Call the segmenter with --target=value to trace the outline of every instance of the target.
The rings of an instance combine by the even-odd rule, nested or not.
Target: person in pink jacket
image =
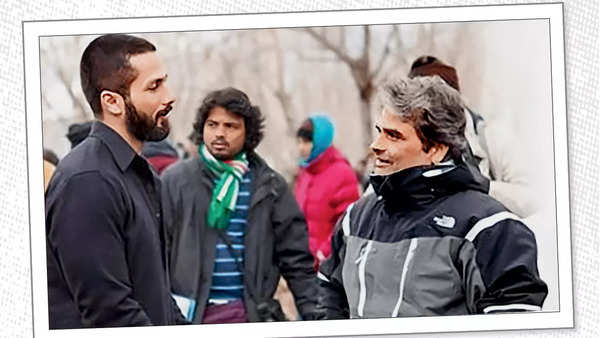
[[[295,193],[296,199],[305,216],[308,225],[309,239],[309,248],[315,259],[315,267],[318,268],[319,263],[329,257],[331,253],[331,237],[335,223],[340,216],[351,203],[358,199],[359,195],[358,181],[354,172],[347,159],[332,144],[334,133],[334,127],[329,117],[322,115],[315,115],[305,120],[297,132],[298,147],[301,155],[300,163],[300,171],[295,186]]]

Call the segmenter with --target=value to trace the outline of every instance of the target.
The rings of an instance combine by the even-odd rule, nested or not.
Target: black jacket
[[[260,321],[254,302],[272,298],[281,275],[285,278],[294,296],[298,310],[304,319],[313,318],[317,294],[317,283],[313,266],[313,258],[308,249],[308,236],[306,222],[284,179],[270,168],[266,164],[258,155],[252,152],[248,154],[251,179],[251,199],[245,237],[245,255],[244,300],[250,321]],[[166,224],[168,224],[170,269],[173,293],[197,300],[197,306],[193,322],[201,323],[208,298],[214,266],[215,248],[218,235],[213,229],[205,225],[206,213],[211,200],[213,185],[213,176],[200,158],[191,158],[176,164],[166,170],[162,177],[163,183],[163,204]],[[247,293],[250,289],[253,297]]]
[[[49,314],[50,328],[104,327],[117,326],[159,325],[173,324],[184,320],[170,295],[170,289],[166,265],[165,230],[161,223],[159,186],[160,182],[145,160],[140,156],[111,128],[100,122],[95,122],[89,136],[60,162],[51,180],[46,195],[46,220]]]
[[[371,181],[377,194],[366,195],[349,207],[337,225],[332,241],[332,257],[321,265],[319,276],[322,288],[318,308],[324,318],[344,318],[471,314],[505,311],[540,310],[547,293],[547,286],[539,277],[537,266],[537,248],[534,234],[519,218],[485,193],[487,187],[477,180],[467,165],[449,163],[433,167],[414,167],[386,176],[372,176]]]

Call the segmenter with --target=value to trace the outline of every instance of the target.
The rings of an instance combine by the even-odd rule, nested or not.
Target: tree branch
[[[337,58],[327,57],[315,57],[306,55],[301,52],[302,51],[296,50],[292,50],[291,52],[295,54],[298,58],[299,60],[307,62],[335,62],[337,63],[341,61]]]
[[[386,60],[390,53],[390,48],[393,36],[394,36],[395,32],[396,29],[397,31],[397,26],[393,26],[393,27],[389,34],[388,34],[386,42],[384,46],[384,49],[379,60],[378,61],[376,66],[372,73],[371,78],[376,78],[381,70]]]
[[[354,60],[344,51],[330,42],[326,37],[318,33],[311,28],[305,28],[304,31],[308,33],[312,37],[324,47],[334,53],[339,59],[348,64],[351,65],[354,63]]]
[[[370,30],[369,26],[365,25],[363,27],[363,35],[364,45],[362,57],[367,63],[368,64],[370,54],[371,37]]]

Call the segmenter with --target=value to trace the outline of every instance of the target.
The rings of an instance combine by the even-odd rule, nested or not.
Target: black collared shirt
[[[59,163],[50,183],[46,195],[46,222],[50,328],[98,327],[172,324],[182,319],[170,295],[170,288],[166,270],[166,254],[160,208],[160,181],[144,158],[140,157],[113,129],[101,122],[95,122],[87,139],[75,148]]]

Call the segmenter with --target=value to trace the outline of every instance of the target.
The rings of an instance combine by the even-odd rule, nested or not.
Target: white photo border
[[[31,257],[33,323],[34,337],[79,337],[83,334],[95,337],[109,337],[134,334],[150,338],[174,335],[178,337],[227,336],[242,332],[245,337],[277,336],[282,337],[408,333],[477,331],[574,327],[573,302],[567,135],[566,93],[564,48],[563,3],[550,4],[497,5],[337,11],[164,17],[23,22],[28,180]],[[39,40],[43,36],[51,36],[120,33],[156,33],[163,32],[305,27],[310,26],[338,26],[355,25],[491,21],[523,19],[549,19],[550,35],[554,159],[560,311],[484,315],[350,320],[199,325],[123,328],[63,330],[49,330],[44,203],[43,186],[41,93]]]

